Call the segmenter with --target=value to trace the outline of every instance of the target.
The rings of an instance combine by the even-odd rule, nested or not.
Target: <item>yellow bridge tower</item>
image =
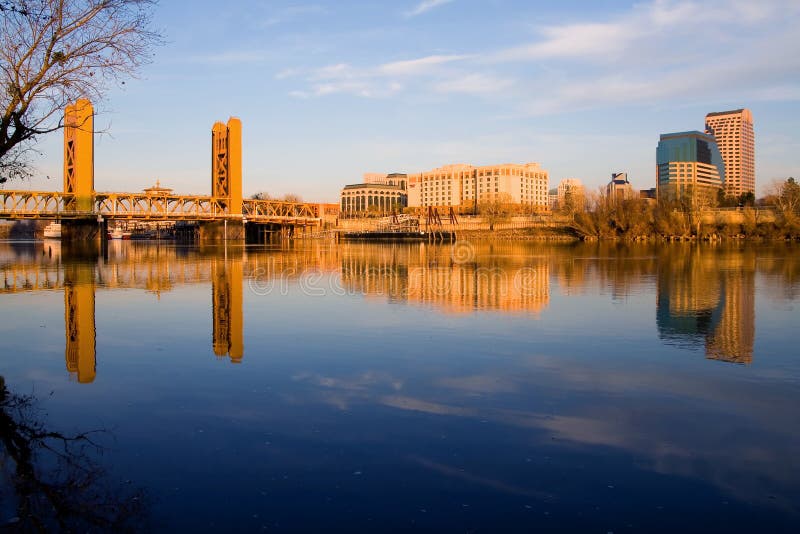
[[[226,124],[217,121],[212,127],[212,181],[211,185],[212,197],[221,201],[225,206],[229,215],[242,215],[242,128],[240,119],[231,116]]]
[[[75,195],[64,208],[70,211],[92,212],[94,208],[94,135],[93,122],[94,112],[92,104],[86,99],[78,99],[75,103],[67,106],[65,110],[64,125],[64,193]]]

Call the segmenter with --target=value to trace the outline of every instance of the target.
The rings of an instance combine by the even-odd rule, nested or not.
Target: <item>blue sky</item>
[[[551,187],[565,177],[579,177],[591,188],[607,182],[611,172],[626,170],[637,188],[653,187],[655,149],[660,133],[703,128],[706,112],[748,107],[755,114],[757,191],[772,180],[800,174],[800,1],[662,0],[635,2],[599,1],[425,0],[301,2],[287,1],[162,2],[155,11],[155,25],[168,39],[138,78],[108,92],[96,124],[108,132],[96,140],[96,190],[138,191],[158,180],[179,192],[208,193],[210,189],[210,128],[215,121],[238,115],[243,121],[244,193],[264,191],[279,195],[293,191],[312,201],[336,201],[342,185],[359,182],[363,172],[415,172],[454,162],[481,164],[537,161],[550,172]],[[40,175],[29,183],[32,188],[61,189],[61,137],[56,134],[39,143],[44,155],[36,161]]]

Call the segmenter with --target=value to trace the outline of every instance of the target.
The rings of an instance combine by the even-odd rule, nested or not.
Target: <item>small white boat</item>
[[[56,222],[51,222],[45,227],[43,232],[44,238],[49,239],[61,239],[61,224]]]
[[[130,239],[131,235],[130,231],[123,230],[121,227],[117,226],[109,233],[110,239],[115,240]]]

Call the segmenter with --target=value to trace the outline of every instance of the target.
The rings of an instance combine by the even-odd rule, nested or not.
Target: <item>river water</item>
[[[793,245],[586,245],[459,241],[456,245],[296,243],[271,247],[192,247],[166,243],[112,242],[101,256],[69,254],[56,242],[0,242],[0,374],[3,378],[0,526],[22,527],[35,517],[51,528],[62,524],[150,530],[392,530],[483,531],[580,530],[597,532],[656,531],[800,531],[800,247]]]

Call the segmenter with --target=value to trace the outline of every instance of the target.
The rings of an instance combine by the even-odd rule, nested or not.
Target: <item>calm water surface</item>
[[[1,413],[0,525],[17,528],[36,516],[47,525],[108,525],[107,518],[143,530],[396,530],[495,531],[499,530],[670,531],[800,531],[800,247],[787,245],[624,246],[465,242],[454,245],[297,243],[283,247],[184,247],[171,244],[111,242],[106,256],[71,256],[56,243],[0,243],[0,372],[5,382]],[[92,441],[60,441],[55,435],[73,438],[85,433]]]

